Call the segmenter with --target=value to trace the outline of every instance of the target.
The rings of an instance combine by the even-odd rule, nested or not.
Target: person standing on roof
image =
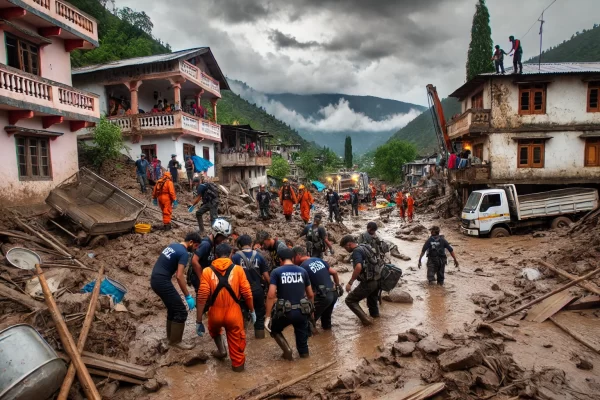
[[[520,40],[511,35],[509,39],[512,44],[512,48],[510,52],[509,56],[513,55],[513,75],[518,73],[522,74],[523,72],[522,57],[523,51]],[[519,67],[519,70],[516,68]]]
[[[136,169],[136,175],[137,179],[140,184],[142,193],[146,193],[146,189],[148,185],[148,169],[150,165],[146,158],[145,154],[141,154],[139,159],[135,161]]]
[[[191,213],[196,205],[202,200],[202,206],[196,210],[196,218],[198,223],[200,235],[204,232],[203,216],[206,212],[210,212],[210,219],[211,225],[214,223],[218,216],[219,196],[218,186],[211,182],[206,182],[198,185],[196,191],[197,197],[192,204],[188,207],[188,211]]]
[[[243,317],[240,301],[243,299],[251,314],[253,322],[256,322],[256,314],[254,308],[251,287],[241,266],[237,265],[229,258],[233,249],[225,242],[215,248],[216,258],[209,267],[204,269],[198,294],[197,325],[198,335],[202,336],[204,332],[202,321],[202,311],[207,303],[211,306],[208,311],[208,331],[218,349],[212,353],[215,358],[224,359],[227,355],[221,331],[224,327],[225,330],[233,372],[244,372],[246,340]]]
[[[171,158],[171,159],[168,164],[168,168],[172,178],[173,183],[176,184],[178,183],[179,170],[181,169],[181,165],[177,159],[177,155],[172,153]]]
[[[413,222],[414,212],[414,197],[409,193],[407,193],[406,198],[406,206],[408,222],[411,223]]]
[[[314,202],[314,198],[304,185],[299,185],[299,193],[298,197],[300,206],[300,215],[302,219],[305,223],[308,223],[310,219],[310,211],[312,207]]]
[[[420,254],[418,264],[419,270],[422,266],[421,260],[426,251],[428,256],[427,263],[427,278],[430,285],[435,284],[437,279],[438,285],[443,285],[445,277],[445,267],[447,263],[446,249],[450,253],[453,258],[455,267],[458,268],[459,264],[453,249],[443,235],[440,235],[440,228],[437,226],[432,226],[430,230],[431,235],[424,245]]]
[[[508,55],[507,54],[503,49],[501,49],[499,45],[496,45],[495,48],[494,54],[492,58],[494,61],[495,66],[497,74],[501,74],[499,73],[505,74],[504,64],[503,63],[504,55]]]
[[[171,230],[171,221],[173,209],[178,206],[175,191],[170,172],[166,172],[156,183],[154,187],[152,196],[153,198],[153,204],[160,207],[162,212],[163,218],[164,230]]]
[[[281,203],[283,207],[283,213],[287,221],[290,221],[292,216],[294,205],[298,203],[297,197],[295,192],[291,186],[287,178],[283,178],[283,185],[279,191],[279,198]]]
[[[270,210],[269,212],[271,197],[270,193],[265,191],[265,185],[261,184],[256,198],[259,211],[259,219],[270,219]]]

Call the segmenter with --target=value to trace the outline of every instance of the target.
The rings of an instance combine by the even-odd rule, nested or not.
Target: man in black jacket
[[[270,203],[271,198],[269,193],[265,191],[265,185],[260,185],[260,188],[256,198],[259,210],[259,219],[269,219],[270,215],[269,211]]]

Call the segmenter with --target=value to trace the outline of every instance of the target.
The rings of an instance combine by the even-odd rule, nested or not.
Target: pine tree
[[[471,40],[468,52],[468,57],[466,67],[467,81],[480,74],[490,72],[494,72],[494,68],[493,63],[490,59],[493,51],[493,42],[491,37],[490,18],[489,12],[484,0],[478,0],[475,13],[473,19],[471,34]]]
[[[346,136],[345,142],[345,146],[344,163],[347,169],[348,168],[352,168],[353,164],[352,145],[350,136]]]

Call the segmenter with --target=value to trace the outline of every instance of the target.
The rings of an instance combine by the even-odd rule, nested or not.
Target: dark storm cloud
[[[269,38],[273,43],[277,49],[290,48],[303,49],[307,49],[313,47],[318,47],[319,43],[315,41],[301,42],[297,40],[294,36],[285,34],[277,29],[272,29],[269,34]]]
[[[260,0],[210,0],[206,8],[209,12],[208,15],[220,17],[227,22],[232,23],[253,22],[267,18],[274,12],[278,11],[277,3],[275,2]],[[196,5],[198,1],[183,1],[191,6]]]

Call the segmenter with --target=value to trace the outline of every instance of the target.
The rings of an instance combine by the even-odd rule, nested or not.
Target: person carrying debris
[[[265,304],[263,284],[268,285],[270,279],[267,264],[265,260],[256,250],[252,250],[252,238],[248,235],[242,235],[237,240],[237,245],[240,250],[235,253],[231,259],[234,264],[242,266],[246,275],[246,277],[251,286],[254,308],[256,315],[256,320],[254,324],[255,338],[260,339],[265,338],[264,326],[265,314]]]
[[[520,40],[511,35],[508,40],[512,43],[512,47],[509,56],[513,56],[513,75],[518,73],[522,74],[523,72],[522,57],[523,51]],[[516,68],[519,67],[519,71],[518,68]]]
[[[310,334],[309,319],[314,313],[314,296],[308,274],[304,269],[293,264],[294,253],[291,249],[287,248],[278,251],[281,266],[271,273],[266,308],[268,316],[265,321],[265,328],[271,335],[283,351],[283,357],[287,360],[293,360],[292,350],[282,333],[287,326],[293,325],[296,342],[296,347],[301,358],[309,357],[308,339]]]
[[[450,253],[454,261],[455,268],[459,268],[459,264],[453,249],[443,235],[440,235],[440,228],[437,226],[432,226],[430,230],[431,235],[424,245],[420,254],[418,263],[418,267],[420,270],[422,264],[421,260],[426,251],[428,256],[427,263],[427,278],[430,285],[435,284],[437,279],[438,285],[443,285],[444,281],[445,267],[447,263],[446,249]]]
[[[261,184],[256,198],[259,211],[259,218],[264,219],[270,219],[270,212],[269,210],[271,197],[269,193],[265,191],[265,185]]]
[[[164,230],[171,230],[171,221],[173,209],[178,206],[174,186],[169,172],[166,172],[156,183],[153,189],[153,204],[161,208],[163,219]]]
[[[298,197],[300,206],[300,215],[302,219],[305,223],[308,223],[310,219],[310,211],[312,207],[314,202],[314,198],[304,185],[299,185],[299,193]]]
[[[339,196],[337,192],[333,190],[330,186],[326,195],[326,201],[328,205],[329,215],[329,222],[333,222],[333,218],[335,217],[335,222],[342,222],[340,215],[339,202]]]
[[[218,187],[212,182],[199,183],[196,191],[197,197],[187,210],[191,213],[197,204],[202,200],[202,206],[196,210],[196,216],[200,234],[203,234],[204,231],[203,216],[206,212],[210,212],[210,220],[212,225],[218,217],[219,195]],[[198,178],[194,178],[195,181]]]
[[[505,74],[504,64],[503,63],[504,55],[508,55],[507,54],[503,49],[501,49],[499,45],[496,45],[495,48],[494,54],[492,58],[494,61],[495,66],[497,74],[501,74],[499,73]]]
[[[163,249],[154,266],[151,274],[150,283],[151,288],[161,299],[167,310],[167,317],[166,332],[169,345],[185,350],[189,350],[195,346],[182,344],[182,340],[186,319],[187,321],[188,312],[181,298],[179,293],[175,288],[172,282],[173,275],[176,275],[176,279],[180,289],[190,310],[193,310],[195,306],[195,297],[188,291],[185,279],[184,271],[188,263],[189,253],[197,249],[201,241],[201,236],[196,232],[187,234],[182,242],[178,243],[173,243]]]
[[[357,188],[354,188],[351,193],[350,199],[352,210],[351,215],[356,216],[358,216],[358,209],[360,200],[358,190]]]
[[[333,310],[338,298],[343,295],[343,289],[340,284],[337,271],[330,267],[328,263],[318,258],[309,257],[305,248],[301,246],[297,246],[292,249],[294,256],[293,263],[306,270],[310,279],[311,285],[315,298],[314,303],[315,307],[314,316],[314,321],[310,321],[314,324],[320,319],[322,329],[327,330],[331,329],[331,320]]]
[[[172,177],[173,183],[176,184],[178,183],[179,170],[181,169],[181,165],[177,159],[176,160],[177,155],[172,153],[171,158],[171,159],[168,164],[168,168],[170,173]]]
[[[140,184],[142,193],[146,193],[146,189],[148,185],[148,169],[150,165],[146,158],[145,154],[141,154],[139,159],[135,161],[136,169],[136,175],[137,179]]]
[[[216,247],[215,252],[216,258],[209,267],[204,269],[198,294],[197,325],[197,332],[201,337],[204,332],[204,327],[201,321],[205,304],[209,303],[208,318],[208,331],[218,349],[212,353],[215,358],[224,359],[227,355],[221,329],[225,329],[233,372],[244,372],[246,339],[241,303],[243,299],[251,314],[253,322],[256,322],[256,318],[251,287],[241,266],[237,265],[229,258],[233,250],[229,244],[223,243]]]
[[[329,249],[331,254],[333,255],[334,251],[331,243],[329,242],[327,232],[324,227],[321,226],[322,218],[322,214],[319,213],[314,216],[313,223],[306,225],[299,237],[306,237],[306,246],[308,253],[311,257],[322,258],[327,247]]]
[[[399,209],[399,214],[402,221],[405,221],[405,204],[404,206],[405,199],[403,194],[401,190],[399,190],[396,194],[395,200],[397,208]]]
[[[377,235],[378,227],[376,223],[371,221],[367,225],[367,230],[359,235],[358,240],[358,244],[365,244],[375,251],[376,255],[382,265],[385,263],[385,256],[390,250],[389,245]]]
[[[271,258],[271,262],[270,269],[273,270],[281,265],[279,257],[279,250],[287,249],[288,247],[284,240],[280,240],[277,238],[273,238],[268,232],[264,231],[258,231],[256,236],[255,243],[261,246],[263,250],[270,252]]]
[[[346,235],[341,239],[340,244],[348,253],[351,253],[351,258],[354,268],[351,279],[346,286],[347,296],[345,302],[350,309],[360,320],[365,325],[370,325],[373,323],[364,312],[360,306],[359,302],[366,298],[369,312],[372,318],[379,318],[379,307],[378,303],[379,295],[382,264],[378,259],[374,250],[368,244],[358,244],[352,235]],[[352,285],[357,280],[361,283],[352,291]]]
[[[283,185],[279,191],[279,198],[281,203],[283,207],[283,213],[287,221],[290,221],[293,211],[293,206],[298,203],[297,197],[295,191],[291,187],[289,182],[287,178],[283,178]]]
[[[185,157],[185,167],[189,185],[190,187],[190,191],[193,191],[192,186],[194,171],[194,165],[193,161],[189,155]]]
[[[406,206],[408,222],[411,223],[413,222],[414,212],[414,199],[409,192],[406,195]]]
[[[375,207],[376,207],[376,202],[377,190],[375,186],[376,185],[370,184],[371,194],[372,206]]]

